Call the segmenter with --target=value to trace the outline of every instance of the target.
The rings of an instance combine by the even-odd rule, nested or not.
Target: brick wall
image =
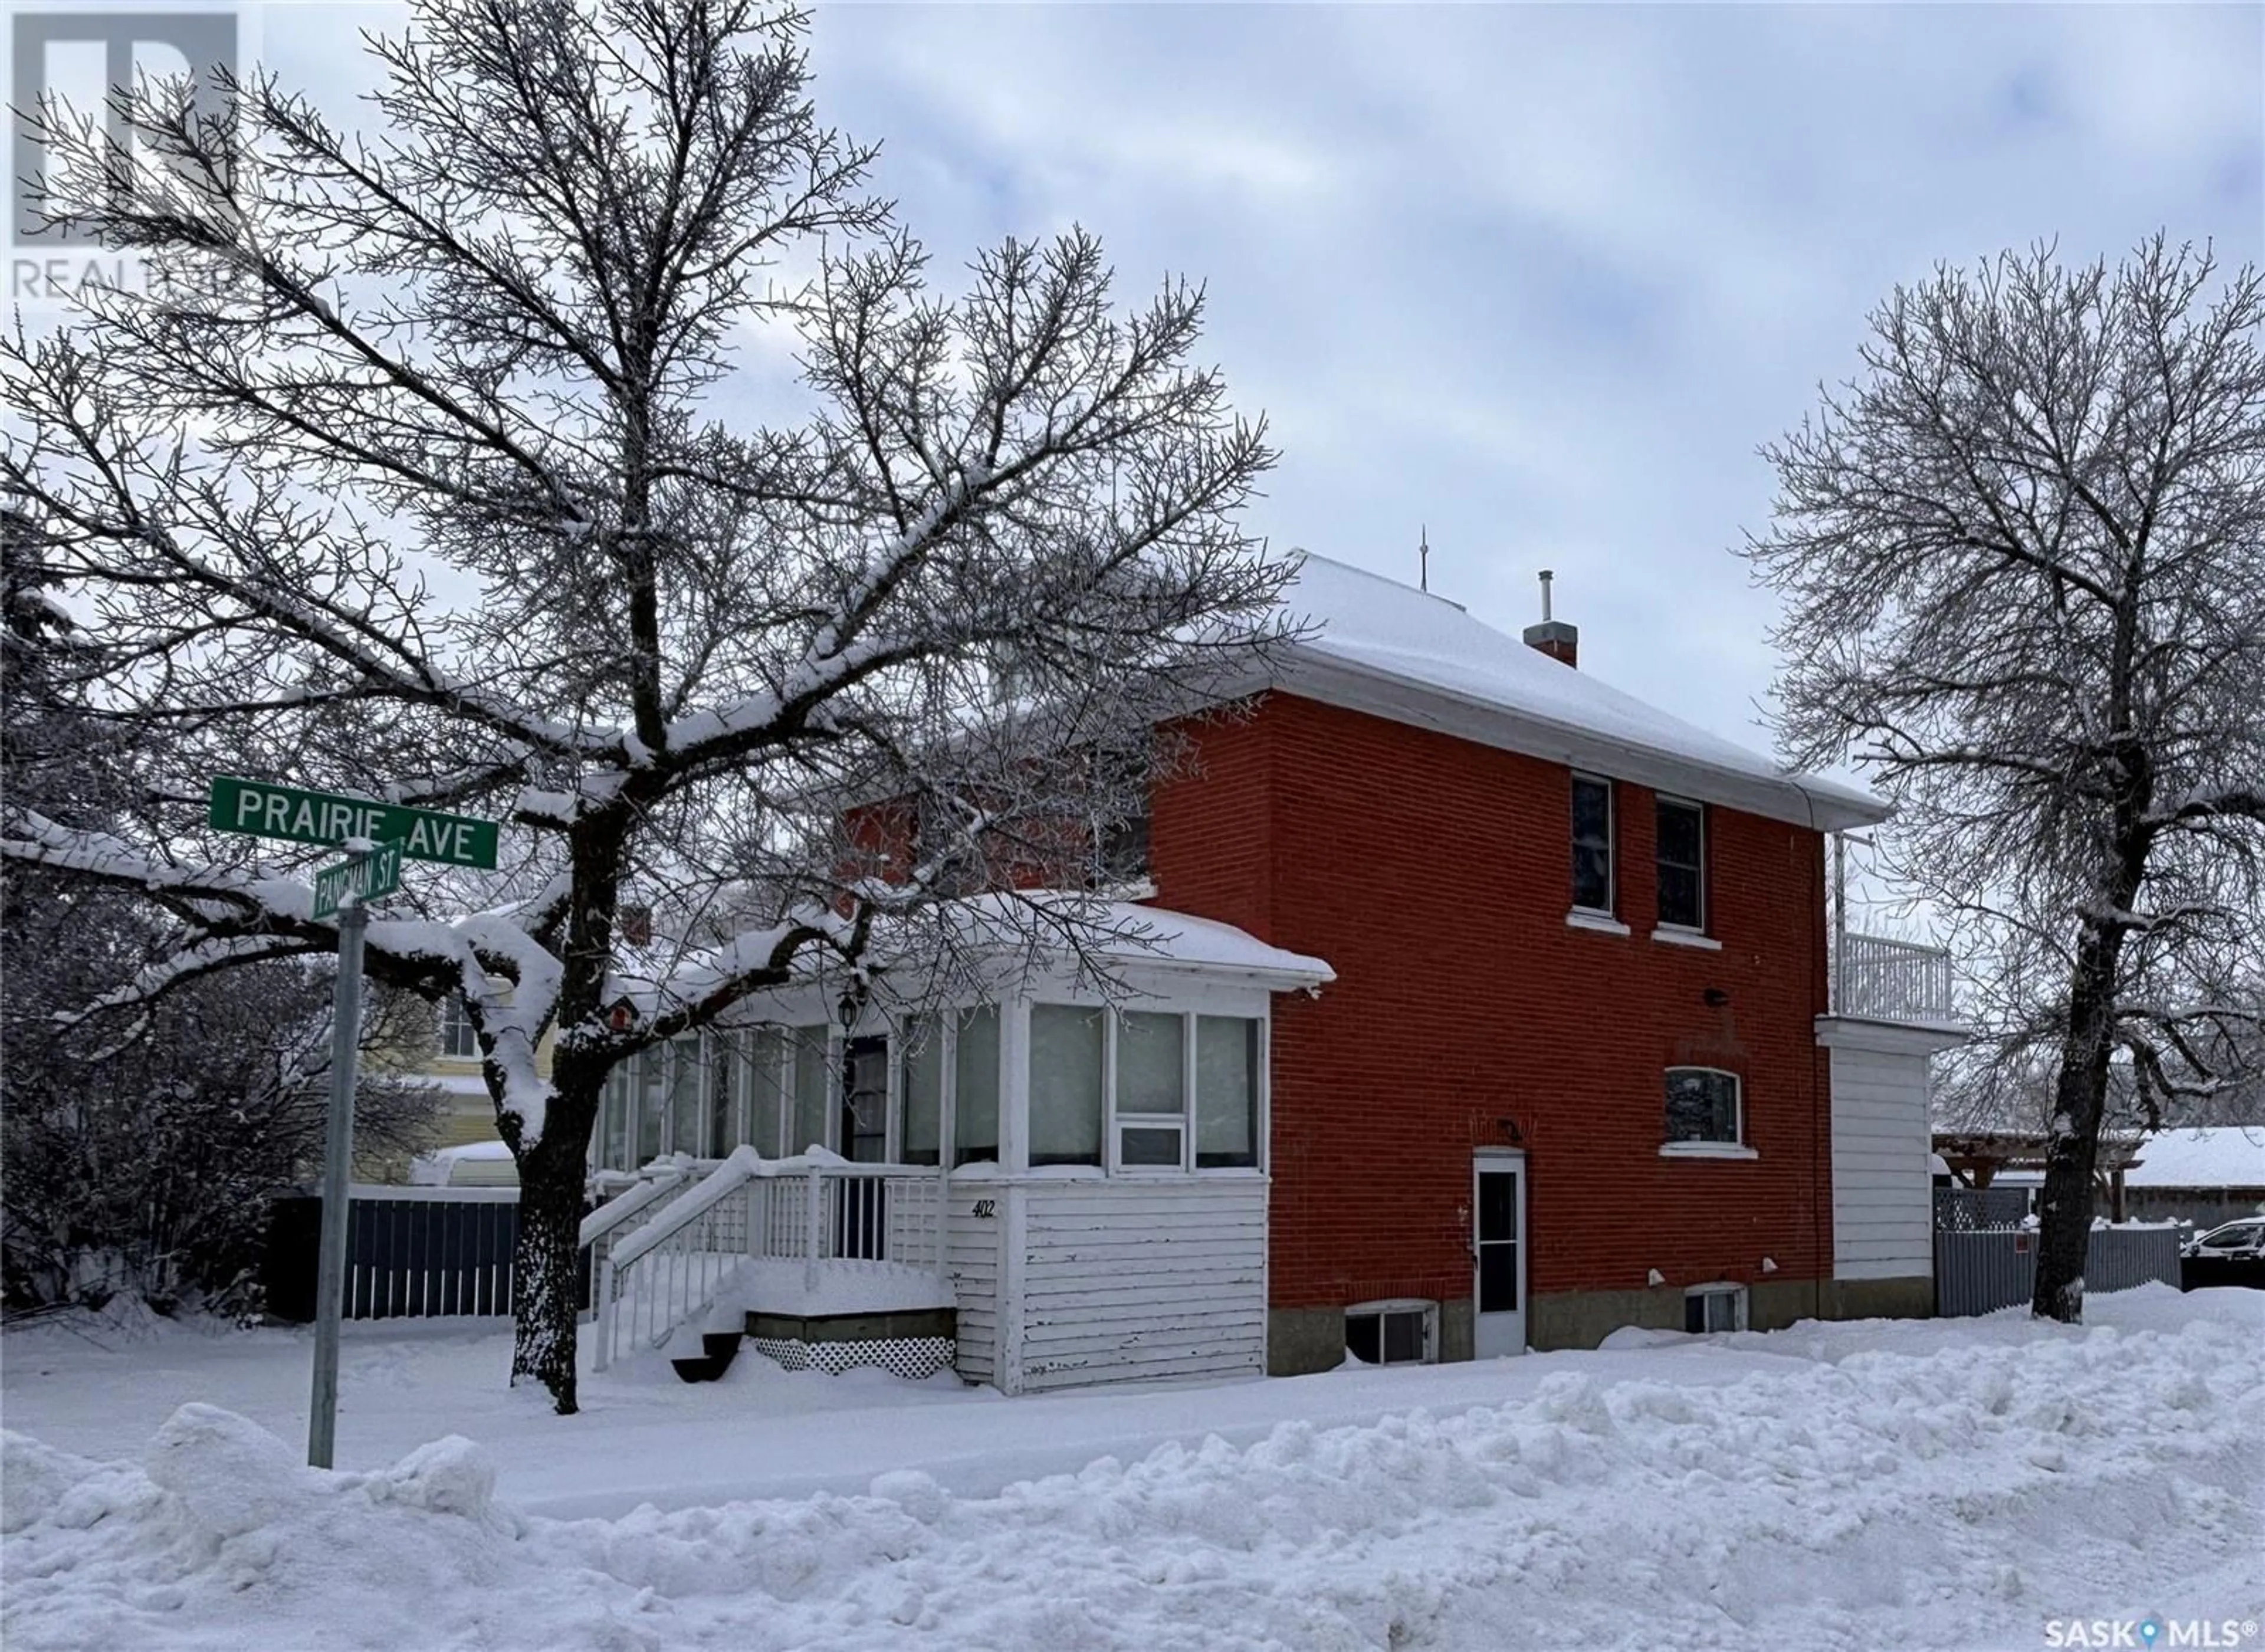
[[[1271,943],[1326,958],[1338,976],[1319,1000],[1278,998],[1273,1049],[1271,1295],[1277,1307],[1319,1306],[1391,1296],[1468,1298],[1470,1161],[1474,1146],[1523,1145],[1529,1157],[1529,1292],[1641,1289],[1654,1267],[1672,1284],[1759,1280],[1766,1255],[1783,1281],[1830,1276],[1830,1192],[1824,1068],[1810,1022],[1824,1007],[1822,839],[1803,827],[1709,807],[1708,925],[1722,950],[1697,950],[1654,941],[1653,793],[1623,782],[1615,790],[1620,917],[1628,937],[1569,928],[1569,771],[1564,767],[1292,696],[1272,695],[1249,721],[1193,727],[1199,770],[1160,789],[1151,831],[1158,904],[1241,925]],[[1727,1067],[1743,1075],[1751,1161],[1663,1159],[1663,1068],[1682,1063]]]

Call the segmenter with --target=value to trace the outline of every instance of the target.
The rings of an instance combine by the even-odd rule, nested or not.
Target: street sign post
[[[347,1228],[349,1169],[352,1154],[353,1093],[356,1082],[364,939],[368,913],[362,900],[349,891],[339,913],[339,960],[335,988],[330,1097],[325,1137],[317,1294],[317,1326],[311,1390],[308,1457],[310,1467],[332,1467],[335,1441],[339,1355]]]
[[[340,844],[355,838],[400,844],[402,854],[411,859],[482,870],[497,869],[500,831],[497,822],[392,804],[375,800],[259,782],[230,776],[215,776],[210,784],[208,820],[212,828],[312,844]]]
[[[339,913],[346,896],[362,904],[397,891],[403,849],[398,842],[389,842],[318,870],[314,882],[312,915],[317,921]]]
[[[213,828],[310,844],[342,844],[362,839],[374,844],[317,871],[314,883],[311,914],[317,921],[336,914],[339,935],[339,969],[335,990],[330,1096],[325,1137],[317,1300],[317,1322],[308,1450],[310,1466],[329,1469],[333,1462],[353,1128],[368,902],[398,890],[403,858],[491,870],[498,865],[499,827],[497,822],[218,775],[210,782],[208,819]]]

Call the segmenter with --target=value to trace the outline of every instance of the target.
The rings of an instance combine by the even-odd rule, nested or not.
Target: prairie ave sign
[[[491,870],[499,865],[498,823],[227,776],[215,776],[210,782],[208,819],[213,828],[310,844],[341,844],[356,840],[359,852],[316,873],[311,911],[314,921],[337,918],[339,960],[334,1003],[330,1098],[324,1146],[316,1331],[308,1455],[311,1466],[331,1467],[335,1444],[339,1328],[342,1313],[353,1098],[358,1061],[362,972],[369,901],[398,889],[403,857]]]
[[[400,854],[412,859],[482,870],[494,870],[498,864],[499,831],[497,822],[390,804],[371,800],[218,775],[211,781],[208,822],[214,828],[307,843],[334,844],[353,838],[398,845]]]
[[[312,915],[317,921],[338,913],[344,896],[351,895],[362,903],[397,891],[403,848],[398,842],[386,842],[369,853],[356,855],[318,871],[314,882]]]

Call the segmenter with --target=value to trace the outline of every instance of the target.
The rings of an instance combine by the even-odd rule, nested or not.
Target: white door
[[[1482,1153],[1475,1158],[1472,1211],[1475,1268],[1475,1353],[1479,1359],[1520,1353],[1526,1350],[1525,1162],[1522,1154]]]

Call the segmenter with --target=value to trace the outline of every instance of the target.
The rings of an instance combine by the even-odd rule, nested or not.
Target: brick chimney
[[[1524,629],[1523,641],[1529,646],[1569,667],[1577,668],[1577,627],[1554,620],[1551,614],[1551,593],[1552,571],[1545,570],[1540,571],[1543,613],[1541,622]]]

